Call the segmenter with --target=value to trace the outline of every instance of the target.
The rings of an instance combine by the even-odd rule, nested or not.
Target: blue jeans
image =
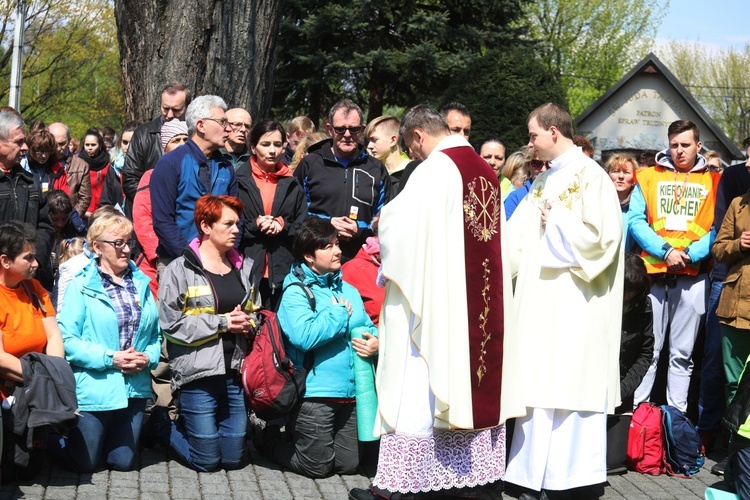
[[[723,368],[722,345],[722,335],[718,318],[716,314],[719,299],[724,285],[722,281],[717,280],[711,283],[706,320],[706,335],[700,387],[699,404],[699,417],[697,426],[699,430],[718,430],[720,421],[726,407],[725,389],[725,380]]]
[[[221,466],[226,469],[235,469],[240,467],[244,449],[247,421],[243,390],[236,374],[207,377],[184,385],[179,389],[180,418],[171,424],[170,443],[172,449],[182,461],[195,470],[203,472],[214,471]]]
[[[86,473],[94,470],[103,455],[108,468],[121,471],[131,470],[134,466],[137,455],[138,444],[146,403],[146,398],[131,398],[127,407],[122,409],[105,411],[81,412],[77,428],[71,430],[67,438],[51,433],[47,444],[51,455],[68,464],[70,468],[79,473]]]

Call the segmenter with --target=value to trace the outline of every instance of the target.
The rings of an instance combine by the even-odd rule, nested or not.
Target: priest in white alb
[[[573,498],[586,498],[586,487],[606,482],[606,414],[619,405],[619,360],[623,286],[622,215],[616,192],[606,172],[572,143],[573,127],[570,115],[558,105],[548,103],[534,110],[528,118],[529,144],[541,160],[549,162],[549,169],[538,176],[508,223],[508,247],[503,247],[516,279],[514,298],[517,328],[507,335],[503,387],[504,410],[516,412],[523,406],[527,415],[516,420],[505,481],[527,488],[524,498],[545,498],[554,492],[575,490]]]
[[[505,467],[505,430],[501,402],[504,338],[513,319],[510,273],[502,268],[501,225],[505,221],[497,176],[461,135],[451,135],[444,118],[433,108],[418,105],[407,112],[399,130],[412,155],[423,160],[401,193],[382,209],[379,224],[382,272],[387,280],[385,299],[380,322],[380,351],[376,382],[379,403],[376,430],[381,440],[377,472],[370,489],[353,489],[349,499],[405,498],[411,495],[480,495],[485,487],[491,489],[503,478]]]

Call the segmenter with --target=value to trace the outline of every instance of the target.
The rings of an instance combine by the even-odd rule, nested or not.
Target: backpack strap
[[[47,314],[46,308],[43,305],[40,298],[31,288],[26,280],[21,280],[20,283],[26,293],[30,298],[33,306],[40,311],[45,315]]]
[[[282,291],[282,296],[290,287],[295,286],[301,287],[304,292],[312,311],[316,313],[316,300],[310,288],[304,284],[299,275],[295,273],[295,275],[301,280],[289,283]],[[303,367],[308,371],[310,371],[314,365],[315,355],[314,349],[313,349],[305,353],[303,363]],[[279,303],[282,301],[279,298]]]

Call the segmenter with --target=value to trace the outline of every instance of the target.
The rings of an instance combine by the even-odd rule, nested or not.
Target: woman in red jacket
[[[114,205],[122,203],[121,185],[115,170],[111,166],[108,153],[104,145],[103,139],[98,129],[90,128],[83,137],[81,150],[79,156],[89,165],[91,184],[91,201],[85,215],[86,219],[98,208],[105,204]]]

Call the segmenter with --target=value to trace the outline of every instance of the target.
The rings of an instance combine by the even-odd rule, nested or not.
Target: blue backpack
[[[691,421],[675,407],[668,405],[662,405],[663,418],[662,422],[666,444],[667,474],[689,476],[697,473],[705,462],[704,449],[699,434]]]

